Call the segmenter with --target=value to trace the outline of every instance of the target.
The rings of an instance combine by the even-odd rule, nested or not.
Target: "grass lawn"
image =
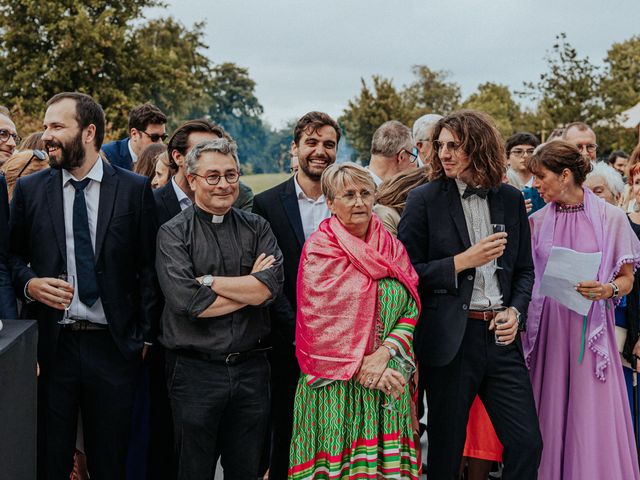
[[[287,173],[271,173],[269,174],[243,175],[241,179],[243,182],[252,188],[255,195],[289,179],[291,174]]]

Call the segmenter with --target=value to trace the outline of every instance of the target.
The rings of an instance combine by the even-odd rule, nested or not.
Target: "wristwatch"
[[[383,343],[382,346],[386,348],[389,352],[392,359],[393,358],[397,355],[397,353],[396,349],[391,346],[388,345]]]
[[[508,308],[510,308],[515,312],[518,325],[518,331],[522,331],[524,330],[524,326],[522,321],[521,320],[521,314],[518,310],[518,309],[512,306]]]
[[[208,274],[202,277],[202,285],[203,285],[210,288],[213,284],[214,282],[214,278],[212,275]]]

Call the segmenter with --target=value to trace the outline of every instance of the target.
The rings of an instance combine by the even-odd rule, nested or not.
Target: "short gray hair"
[[[414,123],[412,131],[414,140],[415,142],[428,140],[427,136],[427,131],[433,128],[438,121],[444,117],[438,114],[426,114],[417,119]]]
[[[381,155],[385,157],[391,157],[396,155],[402,149],[407,147],[410,151],[413,146],[413,142],[411,132],[408,127],[396,120],[392,120],[384,123],[376,130],[372,138],[371,155]]]
[[[586,179],[599,176],[603,178],[609,190],[616,196],[624,194],[625,188],[624,180],[618,171],[604,162],[592,163],[592,171],[587,175]]]
[[[338,193],[345,188],[347,184],[351,183],[359,187],[366,187],[370,189],[373,194],[376,190],[376,185],[369,171],[361,166],[351,162],[344,162],[342,163],[334,163],[325,169],[321,178],[321,185],[322,191],[326,199],[333,201]]]
[[[203,153],[210,152],[216,152],[225,155],[230,155],[234,160],[238,169],[240,168],[239,161],[237,154],[237,147],[235,143],[224,138],[218,138],[216,139],[202,142],[193,147],[188,153],[186,157],[186,170],[188,174],[192,174],[196,171],[199,160]]]

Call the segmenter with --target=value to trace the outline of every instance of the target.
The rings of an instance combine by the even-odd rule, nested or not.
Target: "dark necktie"
[[[489,190],[488,188],[476,188],[468,185],[465,190],[462,196],[463,200],[473,195],[476,195],[481,198],[484,199],[487,197]]]
[[[73,225],[75,256],[77,279],[77,284],[80,301],[89,307],[93,306],[99,297],[99,294],[95,270],[94,254],[91,239],[84,190],[91,180],[89,177],[81,181],[69,180],[75,189],[75,194],[73,206]]]

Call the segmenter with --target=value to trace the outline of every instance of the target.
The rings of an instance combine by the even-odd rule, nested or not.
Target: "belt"
[[[483,310],[485,311],[477,310],[469,310],[468,314],[468,318],[478,320],[489,321],[493,320],[500,311],[492,310]]]
[[[173,350],[173,353],[191,358],[194,358],[210,362],[222,362],[229,365],[237,364],[243,362],[252,357],[261,355],[266,353],[272,347],[266,347],[264,348],[259,348],[241,352],[236,352],[225,354],[211,354],[193,350],[183,349]]]
[[[71,331],[100,331],[108,329],[108,325],[104,324],[100,324],[92,322],[85,320],[77,319],[74,323],[62,325],[62,330]]]

